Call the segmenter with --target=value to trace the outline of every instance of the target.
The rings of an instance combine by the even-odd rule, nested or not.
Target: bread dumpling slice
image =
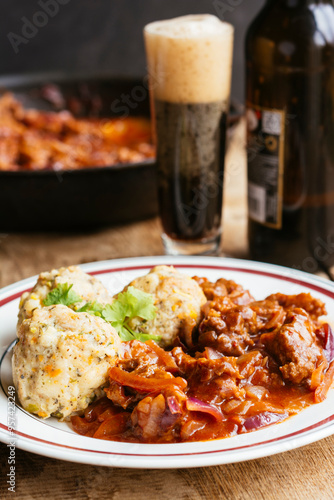
[[[65,305],[55,305],[33,310],[31,318],[22,322],[18,332],[19,340],[14,349],[12,361],[12,369],[14,381],[22,407],[29,412],[44,418],[54,415],[60,418],[66,418],[74,412],[84,410],[94,398],[103,394],[101,388],[106,384],[108,370],[121,352],[121,341],[115,329],[101,318],[84,312],[75,312]]]
[[[176,337],[181,334],[190,335],[194,327],[199,323],[201,310],[202,305],[206,303],[207,300],[201,288],[196,281],[187,275],[180,272],[171,266],[157,266],[147,274],[132,281],[129,285],[153,295],[156,308],[156,315],[154,319],[146,321],[139,318],[134,318],[129,322],[130,326],[134,331],[159,336],[161,337],[160,345],[163,347],[171,346]]]

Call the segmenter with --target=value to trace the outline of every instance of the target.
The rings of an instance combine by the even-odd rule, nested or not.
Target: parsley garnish
[[[66,283],[62,284],[58,284],[57,287],[50,291],[44,300],[43,303],[44,306],[48,306],[58,304],[62,304],[66,306],[70,306],[78,302],[82,301],[81,297],[73,290],[72,291],[73,284],[69,285]]]
[[[87,312],[94,315],[101,317],[102,315],[103,310],[105,306],[95,301],[93,302],[88,302],[83,306],[79,309],[77,309],[77,312]]]
[[[133,331],[129,325],[129,321],[134,318],[138,317],[144,320],[150,320],[154,318],[156,314],[156,309],[153,303],[153,296],[130,285],[125,292],[118,294],[117,299],[111,304],[106,305],[102,312],[102,317],[112,325],[117,331],[122,340],[128,340],[137,339],[143,341],[150,339],[156,340],[160,340],[160,337]]]
[[[137,317],[147,321],[154,318],[156,314],[156,308],[153,302],[153,296],[130,285],[125,292],[119,293],[117,297],[111,304],[103,305],[95,301],[84,304],[77,312],[84,312],[101,317],[115,328],[122,341],[137,339],[143,342],[150,339],[159,341],[162,337],[133,331],[129,325],[130,320]],[[49,292],[43,303],[46,306],[57,304],[61,304],[72,307],[83,299],[72,290],[73,285],[63,284],[58,284],[56,288]]]

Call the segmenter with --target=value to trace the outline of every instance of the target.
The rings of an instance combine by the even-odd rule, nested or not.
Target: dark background
[[[0,75],[33,72],[55,71],[84,73],[141,76],[145,74],[145,58],[142,31],[144,25],[151,21],[193,13],[212,13],[235,25],[235,45],[232,95],[240,101],[244,100],[244,35],[249,24],[264,3],[264,0],[39,0],[1,0],[0,13],[1,40],[0,47]],[[53,14],[40,15],[42,2]],[[29,28],[24,18],[36,25]],[[28,31],[24,32],[24,25]]]

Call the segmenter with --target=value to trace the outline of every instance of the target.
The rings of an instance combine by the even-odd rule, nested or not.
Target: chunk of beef
[[[202,381],[207,381],[212,378],[223,374],[227,374],[236,378],[241,378],[237,365],[237,358],[231,357],[223,357],[216,359],[209,359],[204,357],[199,352],[199,357],[195,358],[183,352],[182,348],[178,347],[173,349],[172,354],[175,361],[182,376],[184,376],[188,379],[195,376]]]
[[[315,335],[315,328],[307,312],[300,308],[296,308],[288,312],[283,326],[271,333],[266,333],[261,336],[261,341],[265,346],[267,350],[279,364],[282,375],[285,380],[297,384],[305,383],[309,384],[312,373],[321,362],[325,360],[324,354]]]
[[[187,396],[194,396],[202,401],[212,403],[214,399],[215,403],[221,402],[225,399],[231,397],[239,398],[242,394],[238,386],[239,382],[243,377],[240,374],[237,364],[237,358],[223,356],[217,359],[209,359],[205,357],[201,353],[197,353],[195,358],[183,352],[180,347],[175,347],[172,352],[173,356],[182,376],[186,378],[189,386],[187,392]],[[215,394],[214,398],[211,393]]]
[[[248,306],[239,306],[234,304],[230,298],[225,297],[209,302],[204,306],[203,311],[205,316],[199,326],[198,333],[199,331],[198,344],[201,349],[208,347],[213,347],[225,355],[236,356],[243,354],[248,347],[254,344],[251,334],[255,334],[257,326],[256,315],[254,311]]]
[[[194,277],[193,279],[195,279],[201,287],[204,293],[208,300],[212,300],[223,297],[229,297],[234,304],[241,305],[247,305],[254,300],[249,291],[245,289],[240,285],[231,280],[227,280],[222,278],[218,280],[214,283],[205,278]]]
[[[326,315],[326,311],[325,304],[319,299],[312,297],[310,293],[301,293],[297,295],[285,295],[280,293],[276,293],[269,296],[266,300],[275,301],[284,308],[301,308],[305,310],[310,316],[313,321],[317,321],[320,316]]]
[[[282,306],[277,303],[279,302],[268,299],[266,300],[254,302],[250,304],[250,308],[255,312],[256,316],[257,326],[258,330],[262,332],[276,329],[282,326],[286,317],[286,313]]]

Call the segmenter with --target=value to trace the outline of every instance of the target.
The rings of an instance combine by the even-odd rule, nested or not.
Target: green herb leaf
[[[131,319],[137,317],[147,321],[153,319],[156,314],[156,309],[152,295],[142,291],[130,285],[126,291],[118,294],[117,298],[111,304],[103,305],[95,301],[84,304],[80,309],[76,309],[76,312],[86,312],[93,315],[101,317],[115,328],[122,341],[127,341],[135,339],[145,342],[150,339],[159,341],[161,337],[139,332],[133,331],[130,327],[128,323]],[[81,297],[72,290],[73,285],[64,284],[60,284],[49,293],[43,302],[45,306],[57,304],[62,304],[68,306],[72,306],[82,301]]]
[[[44,306],[48,306],[58,304],[62,304],[66,306],[70,306],[74,304],[82,301],[81,297],[73,290],[72,291],[73,284],[69,285],[68,283],[59,283],[57,287],[50,291],[44,300],[43,303]]]
[[[149,320],[154,318],[156,314],[156,309],[153,302],[154,302],[152,295],[135,288],[136,287],[129,286],[127,290],[119,294],[112,304],[106,305],[102,312],[102,317],[114,327],[123,341],[137,339],[143,341],[151,339],[160,341],[161,337],[133,331],[127,323],[133,318],[138,317],[145,320]]]
[[[122,341],[129,341],[134,339],[135,338],[133,334],[124,326],[123,326],[119,323],[113,325]]]
[[[132,286],[129,286],[126,292],[122,293],[122,301],[126,301],[130,305],[131,309],[131,313],[132,317],[139,317],[143,319],[148,320],[154,319],[156,314],[156,310],[153,299],[153,295],[144,292]]]
[[[140,342],[144,342],[148,340],[153,340],[158,342],[163,338],[160,336],[158,336],[150,334],[146,334],[138,332],[134,332],[134,335],[136,339],[142,341]]]
[[[77,309],[77,312],[86,312],[93,315],[101,317],[104,307],[103,305],[95,301],[93,302],[88,302],[83,306],[79,309]]]
[[[103,317],[107,322],[114,323],[118,322],[122,324],[125,320],[126,317],[130,317],[131,312],[128,304],[124,304],[117,299],[111,304],[107,304],[101,313]]]

